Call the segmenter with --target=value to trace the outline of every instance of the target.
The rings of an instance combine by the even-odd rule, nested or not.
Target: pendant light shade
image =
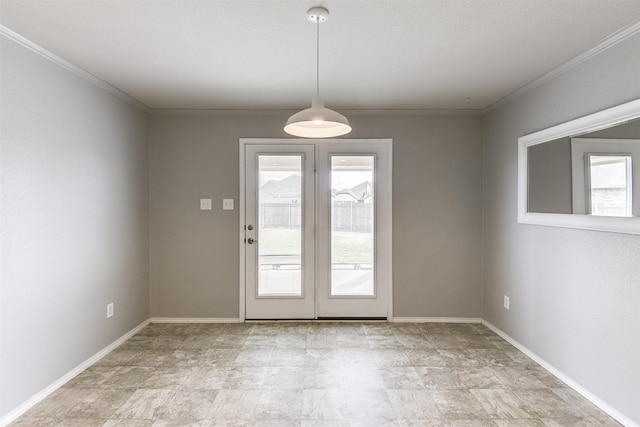
[[[343,115],[330,109],[324,108],[324,103],[321,97],[315,96],[312,101],[312,106],[293,115],[289,118],[284,129],[287,133],[295,136],[311,138],[323,138],[339,136],[349,133],[352,129],[347,118]]]
[[[347,118],[340,113],[324,107],[324,102],[319,93],[319,25],[327,20],[329,14],[328,10],[322,7],[315,7],[307,10],[307,18],[317,26],[316,73],[316,96],[313,97],[311,108],[306,109],[292,115],[288,120],[284,130],[287,133],[295,136],[307,138],[326,138],[340,136],[349,133],[352,129]]]

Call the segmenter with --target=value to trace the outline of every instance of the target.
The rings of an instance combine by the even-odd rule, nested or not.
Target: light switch
[[[212,199],[200,199],[200,210],[212,210]]]
[[[223,199],[223,210],[233,210],[234,208],[234,199]]]

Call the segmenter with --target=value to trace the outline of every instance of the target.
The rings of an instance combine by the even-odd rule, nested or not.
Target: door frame
[[[365,144],[370,143],[383,144],[388,146],[388,154],[385,166],[389,169],[388,178],[385,184],[388,188],[390,200],[393,200],[392,186],[393,142],[392,138],[344,139],[326,139],[260,138],[239,138],[239,192],[238,215],[239,223],[238,227],[239,255],[239,321],[246,321],[246,310],[245,306],[246,294],[246,260],[244,238],[245,238],[244,221],[246,212],[245,199],[245,173],[245,146],[250,145],[314,145],[321,144],[339,146],[343,144]],[[379,206],[378,209],[384,210],[389,220],[388,224],[390,241],[384,258],[387,266],[384,273],[384,277],[380,277],[382,283],[387,283],[387,321],[391,322],[393,318],[393,295],[392,250],[393,243],[392,226],[392,202],[384,206]]]

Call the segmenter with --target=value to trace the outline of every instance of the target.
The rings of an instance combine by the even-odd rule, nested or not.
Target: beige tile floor
[[[260,426],[305,427],[310,426],[567,426],[620,425],[484,326],[476,324],[309,323],[273,323],[236,324],[152,324],[40,403],[13,424],[17,426]]]

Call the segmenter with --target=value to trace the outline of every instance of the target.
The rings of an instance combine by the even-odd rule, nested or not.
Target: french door
[[[241,202],[242,252],[244,284],[240,284],[243,296],[245,319],[387,318],[390,314],[391,259],[391,140],[330,140],[315,141],[303,140],[268,141],[241,140],[241,160],[243,167],[244,198]]]

